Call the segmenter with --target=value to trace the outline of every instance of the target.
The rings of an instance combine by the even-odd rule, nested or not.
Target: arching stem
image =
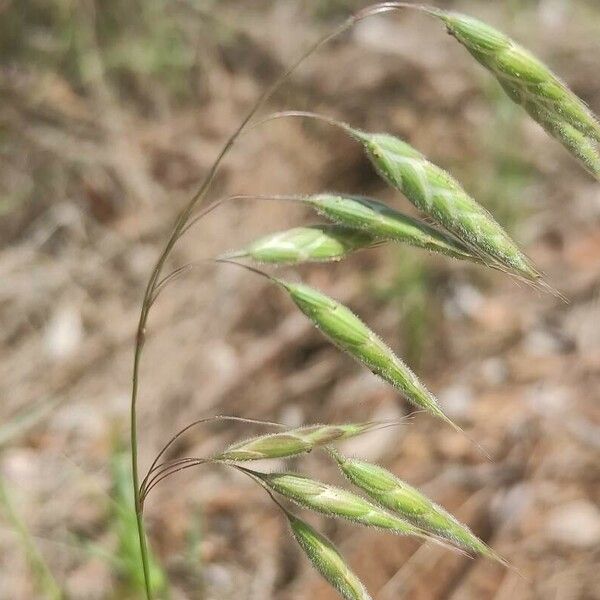
[[[192,422],[171,437],[167,443],[162,448],[155,458],[148,471],[146,476],[142,482],[141,486],[143,489],[148,480],[157,468],[165,466],[165,462],[158,466],[158,462],[172,444],[191,429],[201,424],[216,421],[232,421],[265,426],[281,428],[286,428],[284,424],[274,422],[226,415],[218,415],[199,419]],[[186,459],[175,459],[178,460],[188,460]]]
[[[208,190],[224,158],[256,114],[296,68],[306,59],[331,40],[349,29],[358,22],[372,15],[402,8],[415,8],[432,12],[430,8],[399,2],[384,2],[363,9],[350,17],[336,29],[323,37],[310,47],[273,82],[261,95],[238,126],[226,141],[206,175],[198,190],[180,212],[173,227],[163,250],[159,256],[147,283],[143,298],[138,324],[134,351],[130,408],[130,438],[131,448],[132,482],[134,490],[134,505],[144,579],[144,584],[147,600],[152,600],[153,596],[151,584],[147,544],[143,518],[143,508],[140,495],[139,482],[137,421],[137,404],[139,389],[140,366],[149,314],[153,302],[156,285],[160,278],[163,267],[172,249],[186,228],[196,206],[204,202]]]

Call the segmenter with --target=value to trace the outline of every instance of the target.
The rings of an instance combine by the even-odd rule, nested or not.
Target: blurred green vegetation
[[[141,567],[141,556],[136,521],[136,517],[133,507],[133,490],[131,484],[131,460],[129,452],[116,448],[111,457],[111,463],[113,510],[112,517],[109,522],[117,537],[117,546],[114,558],[112,562],[120,576],[123,586],[116,598],[132,598],[143,597],[145,588],[143,573]],[[157,596],[162,599],[167,599],[169,595],[169,586],[167,577],[150,548],[149,552],[150,578],[152,588]]]
[[[336,18],[342,16],[346,16],[352,12],[367,4],[363,1],[359,0],[316,0],[310,4],[315,18],[324,20]]]
[[[106,526],[115,544],[110,547],[89,537],[71,534],[70,542],[75,548],[80,549],[91,557],[95,557],[107,565],[116,583],[109,597],[115,600],[132,600],[145,597],[145,585],[143,571],[141,567],[141,556],[133,500],[130,454],[120,444],[115,444],[109,458],[110,464],[111,486],[110,495],[106,494],[109,510],[106,517]],[[156,597],[165,600],[170,598],[170,583],[166,572],[149,547],[149,561],[151,585]]]
[[[21,548],[33,577],[35,590],[44,598],[48,600],[63,600],[65,596],[61,588],[55,579],[43,555],[39,550],[36,541],[15,508],[4,480],[0,476],[0,506],[5,517],[16,536],[18,544]]]
[[[372,283],[373,292],[378,300],[385,305],[392,305],[397,309],[399,316],[399,337],[401,341],[403,358],[411,368],[418,369],[422,364],[427,343],[431,342],[430,335],[435,314],[433,298],[432,294],[435,283],[434,270],[428,262],[426,254],[413,249],[399,246],[393,246],[391,259],[395,266],[393,274],[384,285],[379,280]]]
[[[522,151],[524,138],[522,128],[525,117],[521,108],[517,106],[509,99],[495,82],[491,81],[485,90],[486,101],[491,107],[489,124],[482,129],[480,142],[481,148],[480,160],[472,164],[473,193],[494,214],[496,219],[510,232],[515,232],[519,225],[532,209],[526,198],[526,188],[534,182],[535,168],[527,162]]]
[[[49,71],[61,75],[78,91],[82,91],[90,80],[96,77],[99,61],[106,76],[117,84],[121,93],[131,92],[136,85],[160,84],[177,96],[186,96],[190,90],[187,75],[197,62],[195,45],[186,34],[191,28],[183,25],[184,16],[170,0],[97,0],[86,2],[75,0],[35,0],[21,1],[13,0],[3,12],[0,21],[0,52],[6,65],[21,64],[38,71]]]
[[[193,590],[197,590],[199,598],[203,598],[205,586],[204,579],[204,566],[202,560],[202,544],[204,537],[204,514],[201,506],[197,506],[190,515],[190,522],[186,537],[186,544],[184,562],[184,566],[187,572],[188,577],[191,581]]]

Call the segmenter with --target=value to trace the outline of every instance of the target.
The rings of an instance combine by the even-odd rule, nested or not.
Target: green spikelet
[[[422,530],[403,519],[391,514],[367,500],[349,491],[293,473],[259,473],[254,471],[244,470],[248,473],[262,481],[269,489],[285,497],[306,508],[331,517],[346,519],[365,526],[388,530],[396,534],[428,538]]]
[[[273,279],[284,288],[301,311],[335,344],[401,392],[412,404],[442,419],[458,429],[443,412],[434,396],[417,377],[373,331],[347,307],[313,288],[303,284]]]
[[[376,244],[376,240],[366,232],[337,225],[311,225],[313,226],[298,227],[265,236],[252,243],[244,249],[226,254],[223,258],[243,258],[247,257],[261,263],[293,265],[308,262],[324,262],[341,260],[353,252]]]
[[[577,96],[545,65],[527,50],[502,33],[476,19],[461,14],[438,11],[437,15],[446,25],[450,33],[485,67],[495,76],[510,98],[525,109],[529,115],[574,154],[596,178],[600,179],[600,153],[598,147],[600,140],[600,125],[596,117],[583,101]]]
[[[427,160],[423,155],[407,143],[392,135],[367,133],[352,129],[351,134],[362,143],[368,156],[379,173],[390,185],[403,193],[420,211],[434,219],[480,256],[489,257],[507,270],[534,282],[540,279],[539,273],[506,232],[494,219],[489,212],[475,201],[450,174]]]
[[[243,461],[278,458],[284,458],[308,452],[319,446],[356,436],[366,432],[387,425],[383,423],[368,422],[364,423],[333,425],[316,425],[293,429],[283,432],[260,436],[233,444],[224,450],[220,455],[216,456],[214,460],[235,461]]]
[[[292,515],[286,511],[286,515],[289,521],[294,537],[314,567],[340,594],[346,600],[372,600],[359,578],[352,572],[335,546],[325,537],[319,533],[308,524],[300,519]]]
[[[380,505],[398,514],[420,528],[460,546],[469,552],[482,555],[504,563],[505,561],[499,557],[465,525],[462,524],[446,511],[428,498],[418,490],[397,478],[394,474],[383,468],[364,461],[346,458],[334,451],[330,451],[338,463],[342,472],[352,483],[361,489]]]
[[[304,202],[314,207],[319,213],[336,222],[346,226],[364,230],[368,234],[377,239],[405,243],[459,259],[480,262],[480,259],[457,240],[446,234],[418,220],[392,209],[384,204],[368,198],[327,193],[304,197]]]

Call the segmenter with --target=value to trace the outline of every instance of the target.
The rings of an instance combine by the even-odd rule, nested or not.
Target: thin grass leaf
[[[433,395],[417,377],[371,329],[348,308],[315,289],[303,284],[273,279],[285,289],[298,307],[333,343],[397,389],[414,405],[442,419],[462,432],[444,413]]]
[[[461,240],[468,248],[482,258],[489,257],[508,271],[536,283],[541,277],[539,272],[487,210],[475,201],[449,173],[427,160],[425,156],[401,139],[388,134],[369,133],[351,129],[351,134],[362,143],[367,155],[380,175],[393,187],[403,193],[416,207]]]
[[[358,250],[371,247],[377,244],[377,240],[365,232],[336,225],[317,225],[298,227],[264,236],[242,249],[225,254],[222,258],[250,258],[255,261],[261,263],[294,265],[309,262],[321,262],[338,261]]]
[[[578,158],[595,177],[600,179],[600,154],[598,146],[600,139],[600,125],[597,118],[582,100],[576,95],[544,64],[527,50],[498,30],[474,18],[462,14],[437,11],[437,15],[445,24],[450,32],[470,53],[476,60],[494,75],[510,98],[525,109],[529,115]]]
[[[346,519],[365,526],[386,530],[399,535],[406,535],[429,539],[425,532],[405,520],[394,515],[365,499],[349,491],[294,473],[261,473],[245,469],[240,469],[262,482],[268,489],[289,499],[301,506],[331,517]]]
[[[123,569],[120,573],[129,589],[136,594],[143,595],[144,587],[143,573],[140,568],[141,556],[136,524],[136,516],[133,506],[133,491],[131,487],[131,479],[129,458],[125,452],[116,448],[111,457],[111,471],[113,490],[113,511],[111,523],[117,538],[116,559]],[[149,564],[149,572],[152,588],[163,597],[167,599],[170,595],[168,578],[157,559],[154,553],[150,552],[148,556]]]
[[[477,255],[469,251],[467,247],[452,237],[420,221],[393,209],[384,204],[369,198],[329,193],[323,193],[302,198],[304,202],[315,208],[319,213],[336,222],[346,226],[363,230],[375,238],[408,244],[459,259],[481,262]]]
[[[419,491],[398,478],[388,470],[368,462],[344,457],[339,453],[330,449],[330,452],[337,462],[344,475],[352,482],[380,505],[400,515],[418,527],[460,546],[471,553],[478,554],[506,564],[504,560],[495,553],[466,526],[458,521],[450,514]]]
[[[284,511],[289,521],[294,537],[314,567],[340,594],[346,600],[372,600],[361,581],[351,570],[335,546],[326,538],[305,522],[286,511]]]
[[[8,524],[10,525],[18,537],[18,541],[22,549],[32,573],[36,590],[49,600],[64,600],[65,595],[53,575],[46,561],[40,552],[31,533],[22,519],[14,507],[4,481],[0,476],[0,506]]]
[[[293,429],[287,431],[259,436],[230,445],[220,454],[216,456],[214,460],[229,461],[245,461],[289,457],[312,451],[314,448],[352,437],[357,436],[372,430],[390,425],[390,423],[378,422],[334,425],[316,425]]]

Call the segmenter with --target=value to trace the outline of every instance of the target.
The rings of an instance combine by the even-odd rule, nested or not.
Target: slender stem
[[[151,587],[147,544],[142,514],[143,510],[140,496],[138,458],[137,413],[137,402],[139,386],[139,371],[148,317],[156,285],[166,260],[185,227],[197,204],[202,202],[224,158],[253,117],[286,79],[305,59],[333,38],[349,28],[356,22],[355,17],[351,17],[339,27],[319,40],[305,52],[262,94],[239,125],[225,143],[204,179],[197,192],[179,214],[168,240],[154,267],[147,284],[143,299],[137,331],[134,355],[130,412],[130,431],[132,470],[132,482],[134,490],[134,504],[144,578],[144,582],[147,600],[152,600],[153,596]]]
[[[239,194],[222,198],[213,202],[204,210],[190,219],[181,232],[180,237],[182,236],[199,221],[223,203],[235,200],[262,200],[285,201],[291,201],[298,202],[302,200],[303,196],[301,195],[284,195],[244,194]]]
[[[204,201],[206,193],[213,181],[224,158],[253,118],[264,104],[277,90],[293,71],[307,58],[331,40],[347,30],[359,21],[372,15],[400,8],[424,8],[420,6],[397,2],[386,2],[365,8],[353,15],[332,32],[323,37],[310,47],[269,86],[258,99],[238,126],[227,140],[210,168],[198,190],[181,211],[177,219],[165,246],[152,271],[145,290],[138,324],[134,354],[132,380],[132,388],[130,408],[130,432],[132,471],[132,480],[134,491],[134,504],[144,578],[144,582],[147,600],[152,600],[153,596],[151,587],[147,544],[143,520],[143,508],[140,495],[139,482],[137,420],[137,403],[139,387],[139,371],[148,318],[156,287],[164,265],[172,249],[182,234],[196,206]]]
[[[308,118],[318,120],[342,129],[352,136],[356,131],[347,124],[326,115],[309,111],[295,110],[287,110],[272,113],[252,124],[252,128],[257,127],[275,120],[293,117]]]
[[[218,421],[231,421],[272,427],[285,428],[284,424],[269,421],[245,418],[241,417],[224,415],[217,415],[209,417],[202,418],[192,422],[171,437],[167,443],[162,448],[155,458],[148,471],[146,476],[142,482],[141,486],[144,487],[148,479],[158,467],[165,466],[165,462],[158,466],[158,462],[172,444],[192,428],[204,423]],[[187,459],[174,459],[177,460],[189,460]]]
[[[147,600],[152,600],[153,596],[151,586],[149,562],[146,537],[143,519],[139,490],[138,457],[137,426],[136,404],[139,382],[139,366],[143,342],[143,329],[145,325],[146,317],[144,307],[141,314],[136,343],[134,358],[134,364],[132,380],[131,421],[131,431],[130,435],[131,441],[132,481],[134,489],[134,505],[136,516],[136,520],[144,579],[144,583]]]
[[[183,459],[179,462],[163,470],[155,476],[151,478],[147,485],[141,498],[142,505],[150,491],[162,481],[172,475],[183,470],[193,467],[202,465],[211,462],[211,459],[195,459],[191,458],[189,459]]]

